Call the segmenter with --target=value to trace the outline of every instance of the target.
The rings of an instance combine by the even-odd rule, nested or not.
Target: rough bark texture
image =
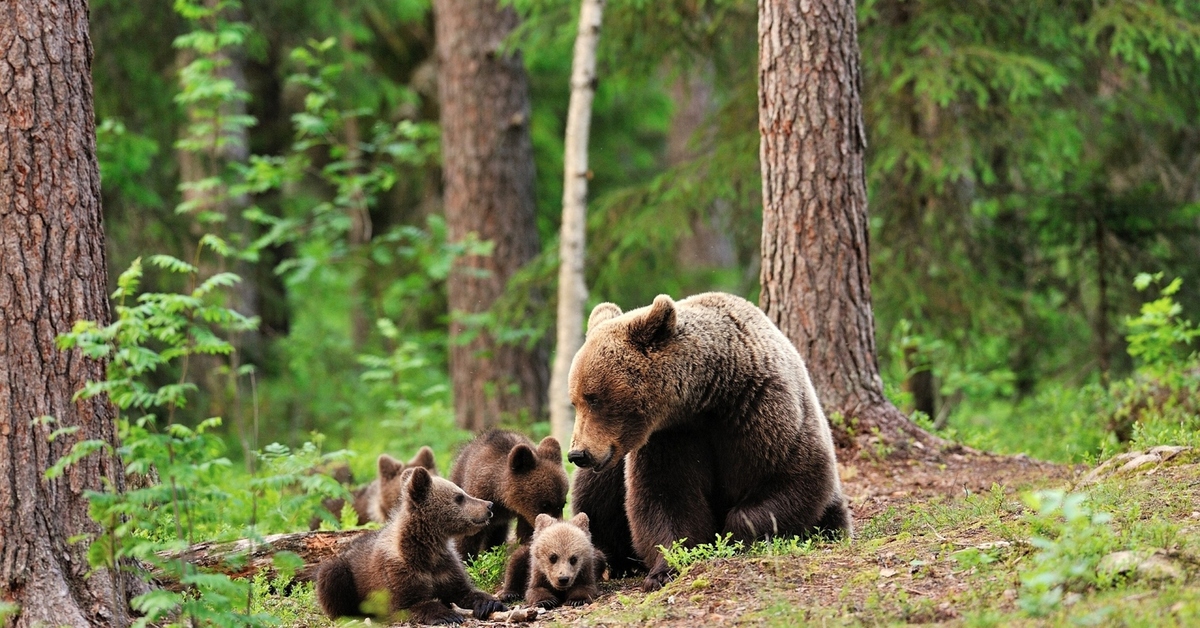
[[[467,256],[456,261],[448,286],[448,302],[452,313],[450,365],[457,422],[464,428],[479,430],[495,424],[503,414],[527,412],[539,418],[543,413],[548,377],[545,348],[529,350],[513,345],[502,345],[483,332],[464,345],[457,341],[466,329],[458,317],[487,311],[504,290],[510,277],[537,254],[539,246],[535,221],[534,168],[529,126],[530,114],[527,77],[520,55],[503,48],[506,36],[519,24],[516,13],[492,0],[438,0],[434,3],[439,77],[439,91],[445,195],[445,212],[451,241],[461,241],[472,232],[494,245],[491,256]]]
[[[582,345],[584,309],[588,294],[584,272],[586,232],[586,211],[588,176],[588,149],[596,76],[596,54],[605,0],[583,0],[573,55],[570,98],[565,136],[563,209],[560,238],[556,342],[556,350],[550,388],[550,407],[552,434],[563,444],[568,443],[573,430],[574,414],[568,391],[568,378],[572,359]]]
[[[85,0],[8,0],[0,3],[0,240],[0,449],[0,599],[21,605],[14,626],[119,626],[129,624],[123,575],[102,570],[87,578],[86,543],[68,543],[69,537],[100,532],[87,516],[86,490],[102,490],[101,477],[123,485],[120,462],[108,455],[92,455],[51,482],[42,473],[80,439],[116,440],[112,410],[102,398],[73,402],[71,397],[87,380],[103,378],[104,364],[56,348],[54,338],[82,318],[106,323],[109,317],[91,81],[92,50],[88,34],[88,6]],[[48,442],[51,430],[75,425],[77,432]],[[54,425],[33,421],[42,416],[56,417]]]
[[[759,0],[760,81],[759,96],[764,212],[760,306],[801,351],[825,410],[831,417],[838,445],[848,447],[874,437],[902,450],[910,444],[923,448],[939,445],[941,441],[917,427],[885,398],[878,368],[871,303],[864,159],[866,142],[861,101],[861,81],[854,0]]]

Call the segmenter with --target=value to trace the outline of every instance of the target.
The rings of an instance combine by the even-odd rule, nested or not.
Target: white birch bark
[[[552,372],[549,398],[552,434],[565,446],[569,441],[573,429],[574,413],[568,394],[568,376],[572,359],[582,344],[584,308],[587,297],[584,269],[585,235],[588,168],[588,142],[596,76],[596,54],[603,10],[606,0],[583,0],[573,59],[570,97],[565,139],[563,212],[560,236],[560,263],[558,288],[556,353]]]

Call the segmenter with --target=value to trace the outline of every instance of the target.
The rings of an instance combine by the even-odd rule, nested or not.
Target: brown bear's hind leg
[[[411,621],[416,624],[429,624],[433,625],[444,624],[458,624],[464,621],[463,617],[438,600],[427,600],[409,608]]]
[[[723,532],[732,534],[733,539],[748,544],[761,539],[776,537],[797,537],[806,538],[816,535],[836,538],[849,533],[849,514],[841,496],[837,496],[823,508],[815,508],[791,497],[789,491],[780,491],[763,500],[751,505],[740,505],[730,510],[726,517]]]
[[[713,487],[713,458],[704,436],[689,432],[660,432],[651,437],[646,445],[628,456],[628,491],[626,505],[634,546],[650,571],[641,585],[645,592],[660,589],[670,579],[672,571],[658,547],[671,547],[677,540],[686,539],[685,545],[689,547],[713,541],[717,532],[711,498]]]

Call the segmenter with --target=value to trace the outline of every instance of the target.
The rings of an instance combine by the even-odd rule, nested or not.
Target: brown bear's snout
[[[583,468],[588,468],[594,466],[596,462],[593,456],[585,450],[572,450],[567,454],[568,461],[577,466]]]
[[[571,578],[567,576],[558,576],[557,580],[559,588],[566,588],[570,584]]]

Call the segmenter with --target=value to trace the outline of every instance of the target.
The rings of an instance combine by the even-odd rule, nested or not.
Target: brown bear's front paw
[[[566,603],[567,605],[576,607],[585,605],[591,602],[591,598],[580,598],[576,599],[569,599]]]
[[[671,573],[667,570],[651,572],[643,581],[642,586],[643,592],[652,592],[661,589],[671,578]]]
[[[535,602],[531,602],[531,605],[540,607],[544,609],[552,609],[559,606],[559,601],[555,598],[551,597],[551,598],[542,599]]]
[[[474,604],[473,613],[474,617],[481,620],[488,619],[493,612],[499,612],[508,610],[507,605],[498,600],[481,599]]]
[[[512,602],[522,598],[522,592],[505,589],[503,589],[496,594],[499,599],[505,602]]]
[[[456,613],[446,615],[419,622],[431,625],[437,625],[460,624],[464,622],[464,618]]]

